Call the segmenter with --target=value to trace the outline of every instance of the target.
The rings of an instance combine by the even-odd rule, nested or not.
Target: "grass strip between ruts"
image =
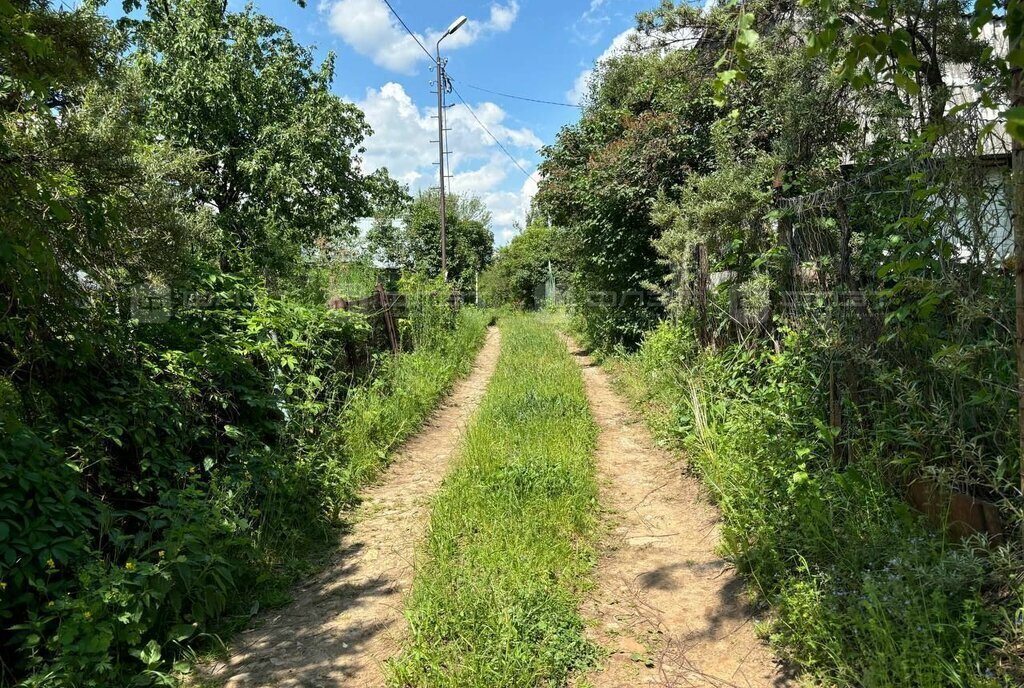
[[[591,664],[596,651],[583,636],[583,622],[577,609],[594,559],[596,488],[592,458],[597,429],[590,415],[580,370],[555,332],[535,316],[512,316],[502,321],[502,348],[496,372],[467,436],[461,457],[434,501],[425,565],[417,574],[407,611],[413,635],[405,652],[389,666],[394,686],[469,687],[564,685],[573,672]]]

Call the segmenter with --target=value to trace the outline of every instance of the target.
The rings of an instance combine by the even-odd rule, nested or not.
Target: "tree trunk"
[[[1014,262],[1016,297],[1016,340],[1015,344],[1018,378],[1019,450],[1020,484],[1022,495],[1024,495],[1024,144],[1015,138],[1012,142],[1012,221],[1014,240]],[[1010,98],[1012,107],[1024,107],[1024,78],[1020,67],[1013,66]],[[1020,49],[1021,37],[1017,35],[1010,37],[1011,55]]]

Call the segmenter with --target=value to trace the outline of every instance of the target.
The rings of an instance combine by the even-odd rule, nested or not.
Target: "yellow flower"
[[[54,569],[56,565],[54,561],[51,557],[50,559],[48,559],[46,563],[48,568],[50,569]]]
[[[3,581],[0,581],[0,590],[3,590],[7,588],[7,583]]]
[[[90,620],[92,617],[92,615],[90,611],[84,611],[83,616],[86,620]]]
[[[130,561],[125,564],[125,569],[129,571],[134,571],[136,568],[136,564],[132,561]]]
[[[56,604],[52,601],[50,601],[47,603],[47,607],[50,608],[54,607],[55,605]]]
[[[161,559],[163,559],[164,558],[166,553],[165,552],[164,550],[160,550],[158,553],[158,557]]]

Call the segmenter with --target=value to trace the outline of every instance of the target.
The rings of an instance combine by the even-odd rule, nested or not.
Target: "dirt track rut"
[[[422,429],[401,448],[380,483],[368,489],[349,533],[345,535],[332,565],[299,589],[289,607],[266,614],[253,630],[246,632],[233,644],[229,659],[209,667],[208,674],[230,688],[339,688],[343,686],[370,688],[384,685],[383,662],[398,652],[406,630],[403,614],[405,596],[411,587],[418,549],[425,535],[429,514],[429,499],[439,487],[495,369],[500,347],[498,328],[491,328],[471,374],[457,385],[442,406],[431,417]]]
[[[678,460],[657,446],[646,428],[631,418],[629,406],[613,389],[606,374],[570,341],[570,345],[583,368],[591,409],[600,430],[596,460],[607,529],[595,575],[595,588],[581,611],[592,625],[591,638],[611,652],[600,670],[584,678],[596,688],[622,688],[648,685],[667,686],[740,686],[744,688],[792,685],[766,646],[755,636],[753,610],[744,602],[742,582],[716,551],[719,515],[701,495],[698,482],[684,474]]]

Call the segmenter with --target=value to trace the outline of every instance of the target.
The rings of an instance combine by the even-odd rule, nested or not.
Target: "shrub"
[[[193,293],[165,322],[146,323],[122,318],[119,304],[101,301],[83,311],[90,318],[82,328],[23,352],[32,376],[16,375],[0,389],[0,622],[3,626],[2,686],[20,680],[31,686],[157,685],[169,682],[187,648],[210,647],[215,636],[243,624],[259,606],[284,602],[288,583],[310,567],[317,552],[327,549],[339,516],[352,503],[359,484],[380,469],[394,445],[416,428],[457,374],[465,370],[482,339],[489,315],[465,309],[457,318],[448,306],[418,310],[412,315],[422,348],[401,356],[381,355],[371,375],[352,367],[348,351],[363,344],[370,328],[362,316],[273,297],[257,281],[213,272],[193,277]]]
[[[494,261],[480,277],[480,292],[485,302],[491,307],[510,306],[532,309],[542,305],[545,283],[553,276],[557,284],[565,283],[569,276],[569,258],[566,234],[564,230],[533,224],[514,237],[508,245],[499,249]]]

